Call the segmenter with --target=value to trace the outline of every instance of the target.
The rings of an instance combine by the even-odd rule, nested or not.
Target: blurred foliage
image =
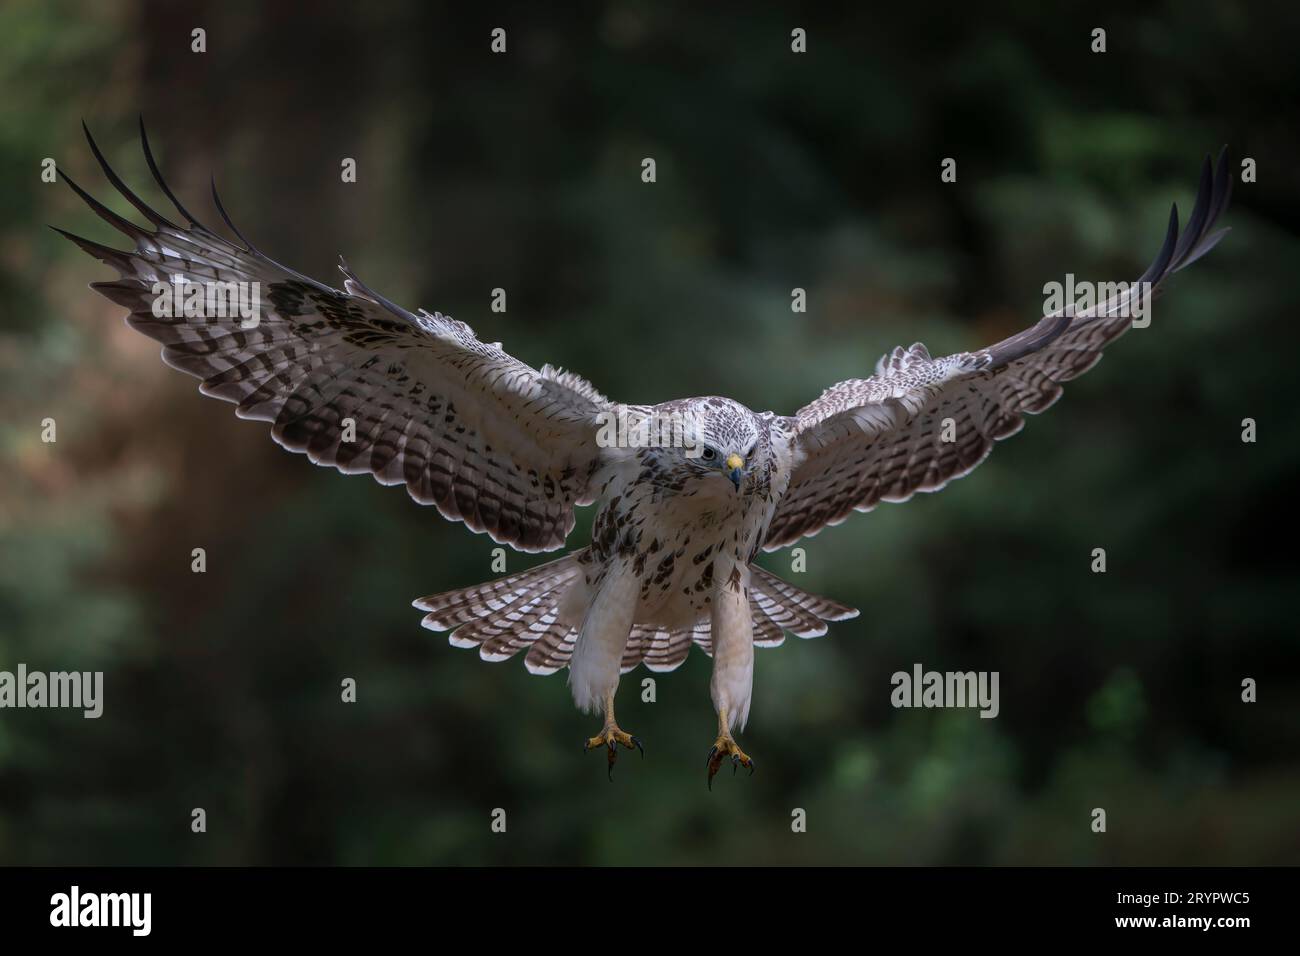
[[[1215,2],[1202,5],[1012,4],[995,13],[839,4],[730,8],[613,2],[545,12],[537,6],[9,2],[0,8],[0,403],[0,668],[105,670],[105,716],[34,710],[0,712],[0,862],[285,864],[1294,863],[1300,860],[1300,728],[1291,529],[1299,435],[1293,395],[1300,184],[1291,97],[1300,85],[1294,5]],[[340,251],[369,283],[398,301],[453,313],[529,362],[573,366],[618,400],[648,402],[713,392],[788,413],[838,379],[866,374],[885,349],[921,338],[937,353],[985,344],[1033,321],[1046,280],[1137,274],[1155,251],[1171,199],[1187,213],[1201,155],[1225,143],[1258,161],[1259,183],[1236,187],[1229,238],[1159,300],[1151,329],[1129,335],[1063,401],[946,493],[857,517],[808,541],[806,585],[864,610],[822,639],[759,652],[752,724],[740,738],[761,771],[705,789],[703,762],[714,729],[703,654],[657,682],[657,704],[639,702],[640,671],[624,679],[619,718],[648,743],[645,762],[624,756],[609,786],[601,757],[578,752],[594,721],[574,711],[562,677],[532,678],[518,661],[491,667],[419,627],[412,598],[489,578],[491,543],[376,484],[308,466],[157,361],[157,346],[123,326],[119,309],[84,289],[108,273],[46,228],[48,222],[105,240],[110,232],[63,187],[39,181],[46,156],[107,197],[77,127],[84,116],[126,179],[156,200],[133,137],[142,112],[173,185],[196,212],[214,171],[236,222],[272,255],[328,282]],[[889,675],[920,660],[927,668],[1000,670],[1001,716],[890,708]],[[489,55],[488,30],[508,27],[510,55]],[[808,29],[808,55],[789,53],[791,27]],[[791,287],[808,288],[808,314],[789,312]],[[939,183],[943,156],[959,159],[958,184]],[[1109,53],[1088,53],[1089,32],[1107,27]],[[489,832],[492,808],[508,809],[508,837]],[[207,809],[209,833],[190,834],[190,808]],[[339,183],[343,156],[359,160],[359,182]],[[359,702],[339,703],[341,678],[357,678]],[[658,184],[638,180],[644,155],[658,159]],[[1244,676],[1259,680],[1259,703],[1240,703]],[[1093,547],[1107,548],[1108,573],[1088,572]],[[190,573],[190,550],[207,548],[208,573]],[[488,310],[496,286],[509,289],[509,313]],[[189,52],[192,27],[207,29],[208,53]],[[1259,443],[1240,442],[1242,418],[1259,421]],[[1108,809],[1106,836],[1087,827],[1095,806]],[[790,833],[792,808],[808,810],[808,833]],[[58,443],[39,441],[44,417],[57,419]],[[763,560],[788,574],[787,552]]]

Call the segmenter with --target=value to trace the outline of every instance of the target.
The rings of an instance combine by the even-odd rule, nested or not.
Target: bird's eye
[[[706,446],[703,449],[701,453],[701,458],[705,461],[712,461],[717,456],[713,449]]]
[[[741,456],[747,460],[751,458],[757,446],[757,442],[753,443],[745,453]]]

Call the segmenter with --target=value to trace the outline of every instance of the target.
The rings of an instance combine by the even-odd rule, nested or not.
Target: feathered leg
[[[619,745],[644,752],[640,740],[617,727],[614,714],[614,698],[620,674],[620,666],[631,629],[639,592],[639,580],[623,562],[615,562],[606,572],[584,617],[570,665],[569,681],[576,705],[585,710],[603,708],[604,722],[601,733],[587,740],[583,750],[603,746],[607,748],[608,772],[611,779]]]
[[[737,744],[732,736],[732,726],[743,729],[748,717],[752,693],[754,649],[751,610],[749,604],[749,568],[736,565],[729,573],[714,595],[711,626],[713,658],[713,672],[710,684],[711,697],[718,716],[718,735],[706,761],[709,788],[724,758],[730,756],[734,767],[744,766],[753,772],[755,763]]]

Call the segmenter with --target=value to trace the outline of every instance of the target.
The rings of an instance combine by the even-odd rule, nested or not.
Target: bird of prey
[[[561,549],[575,523],[575,507],[596,505],[590,543],[555,560],[490,582],[417,600],[425,625],[492,662],[522,654],[531,673],[548,675],[566,667],[575,704],[603,714],[603,727],[585,746],[605,749],[611,776],[619,747],[644,749],[616,723],[614,701],[620,677],[643,663],[652,671],[671,671],[697,646],[712,657],[711,695],[718,729],[705,765],[709,786],[724,759],[753,770],[754,763],[733,738],[750,713],[755,648],[781,645],[786,632],[813,638],[858,611],[801,589],[754,564],[758,553],[783,547],[883,501],[900,502],[967,474],[1032,414],[1042,412],[1128,328],[1138,298],[1208,252],[1227,230],[1213,230],[1230,197],[1230,180],[1222,152],[1215,168],[1206,157],[1192,214],[1182,234],[1175,205],[1162,247],[1139,282],[1083,309],[1070,302],[1001,342],[968,352],[933,358],[921,343],[885,354],[869,377],[840,382],[791,416],[753,411],[728,397],[698,397],[652,406],[614,404],[582,377],[547,365],[535,370],[447,315],[405,309],[364,285],[343,262],[341,290],[311,279],[265,256],[233,225],[213,187],[213,201],[237,242],[206,228],[178,201],[160,174],[141,123],[141,140],[149,169],[185,224],[172,223],[128,188],[85,132],[106,178],[150,225],[144,228],[108,209],[60,171],[60,176],[100,216],[135,244],[126,252],[58,230],[120,275],[91,287],[128,310],[127,324],[161,343],[164,362],[202,380],[201,393],[235,403],[238,416],[272,423],[271,436],[283,447],[347,474],[366,473],[497,542],[528,553]],[[260,307],[253,321],[219,309],[158,308],[166,288],[259,289]],[[621,441],[600,438],[615,417],[630,427]],[[674,441],[635,441],[670,422]]]

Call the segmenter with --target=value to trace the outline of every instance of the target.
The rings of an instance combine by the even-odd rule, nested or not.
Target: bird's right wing
[[[219,211],[243,244],[232,243],[203,226],[176,200],[158,172],[141,124],[141,137],[150,170],[188,225],[176,225],[149,207],[111,169],[92,139],[89,143],[108,180],[153,226],[146,230],[106,208],[59,171],[59,175],[97,214],[134,242],[134,250],[122,251],[58,230],[83,249],[120,272],[117,281],[92,283],[92,288],[129,310],[127,324],[163,344],[163,361],[202,380],[202,393],[236,403],[239,417],[273,422],[272,436],[284,447],[348,474],[368,473],[384,484],[404,484],[416,502],[435,505],[442,515],[526,552],[559,549],[574,524],[573,507],[593,500],[589,482],[599,463],[598,416],[611,405],[581,377],[546,366],[540,372],[476,337],[468,325],[438,313],[411,313],[364,286],[344,265],[344,290],[333,289],[274,262],[242,238],[212,191]],[[233,310],[185,310],[183,292],[172,299],[171,314],[158,314],[159,291],[196,289],[261,298],[255,325]]]

